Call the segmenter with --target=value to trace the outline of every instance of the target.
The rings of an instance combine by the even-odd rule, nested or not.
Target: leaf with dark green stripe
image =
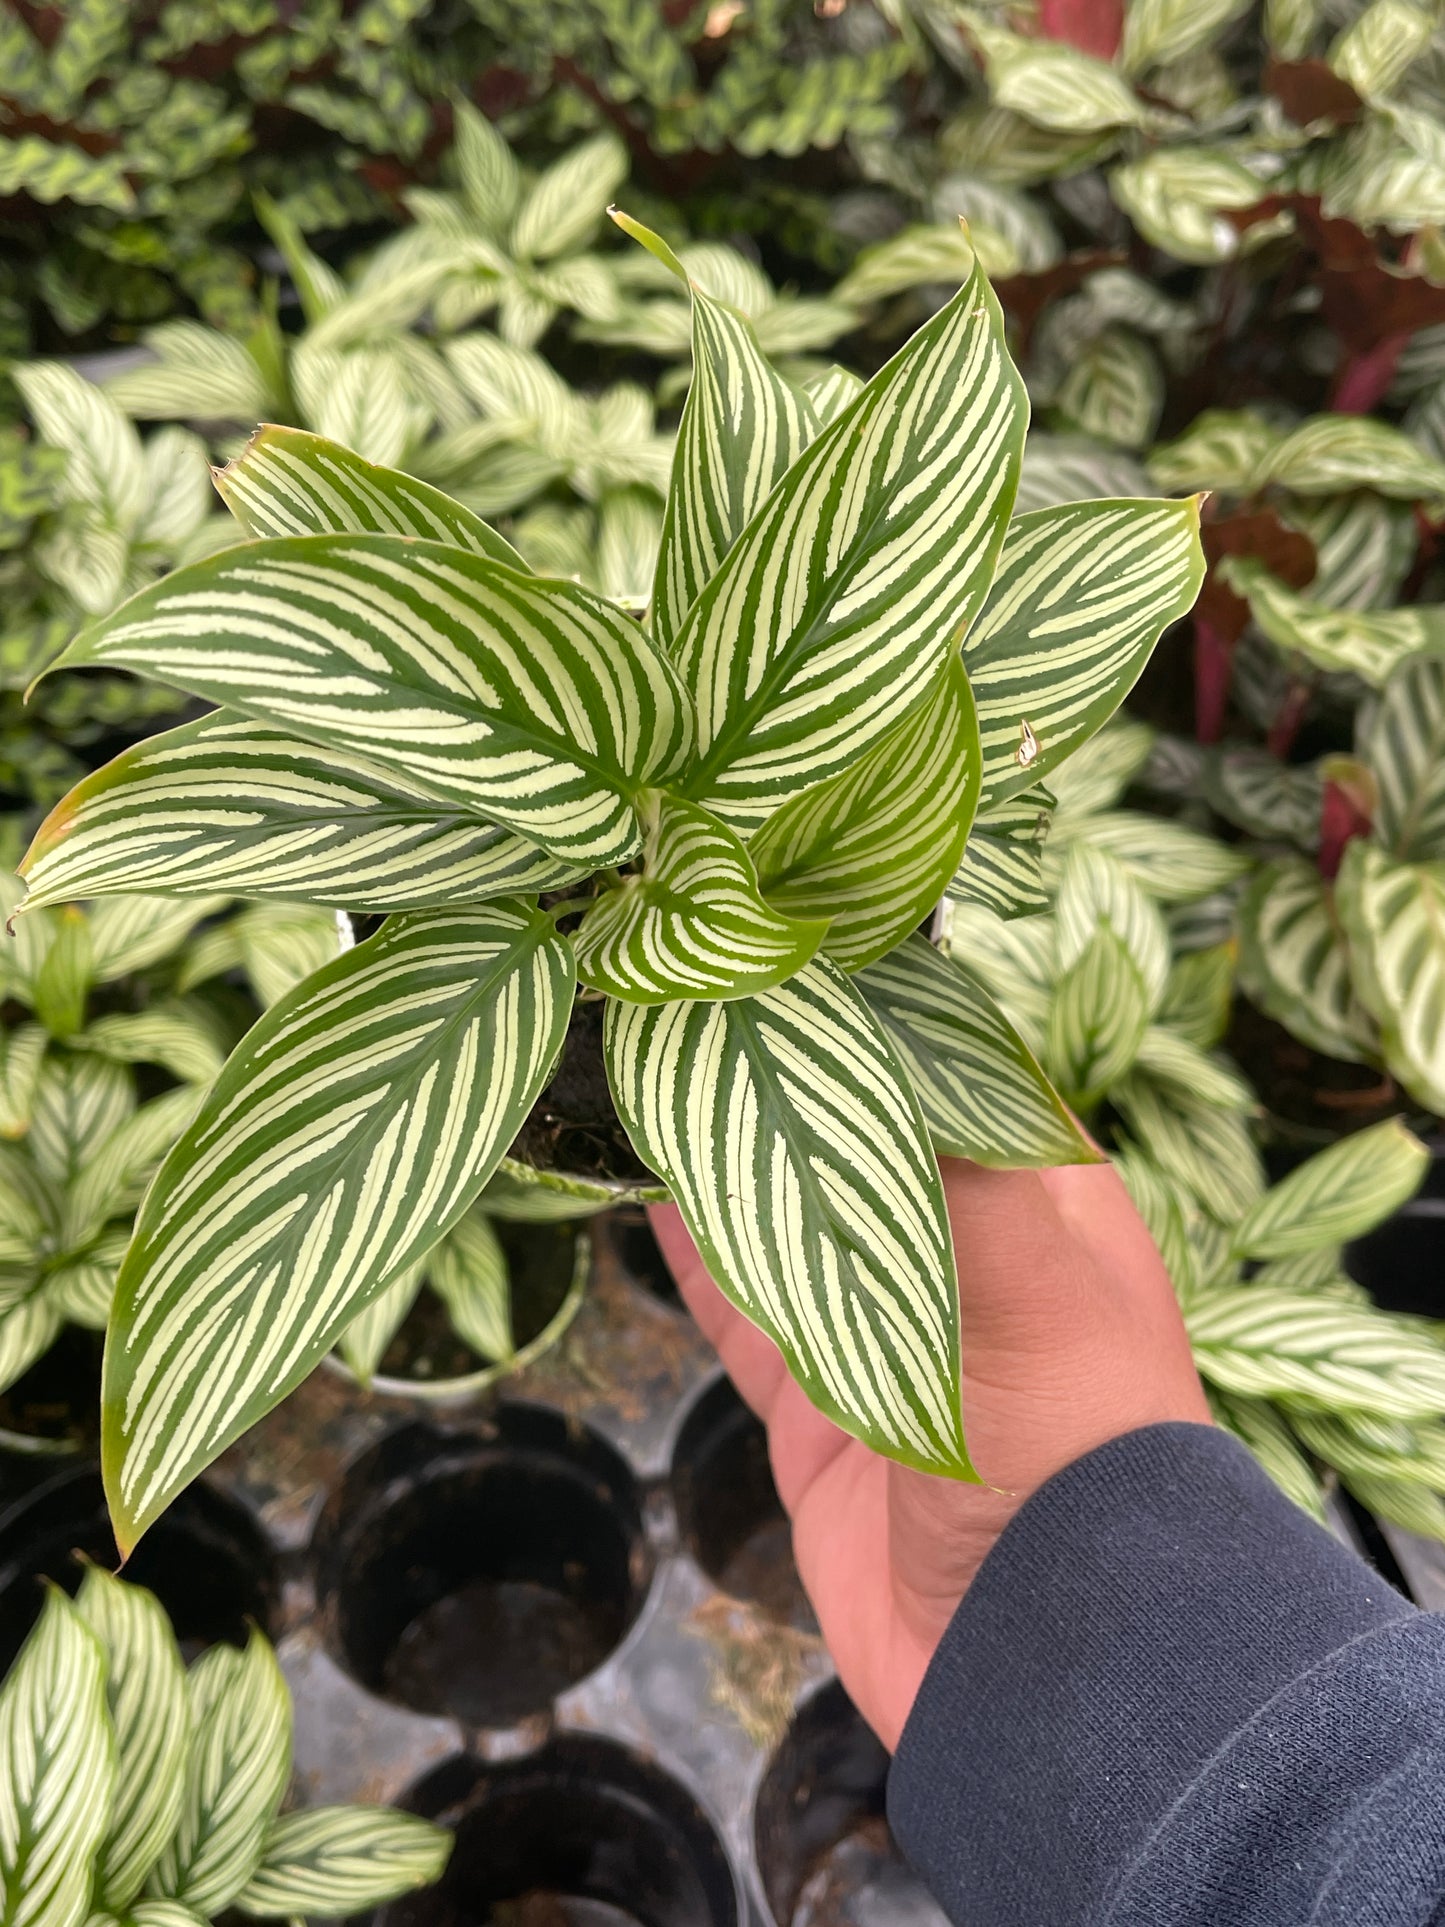
[[[964,640],[964,659],[977,701],[984,758],[984,799],[991,803],[1032,785],[1070,755],[1113,714],[1135,683],[1164,629],[1191,609],[1203,578],[1198,499],[1086,501],[1025,513],[1012,523],[985,608]]]
[[[282,1800],[291,1772],[292,1709],[288,1689],[268,1640],[254,1627],[243,1652],[223,1643],[209,1648],[192,1666],[188,1679],[191,1737],[179,1820],[151,1876],[151,1892],[213,1918],[242,1892],[261,1861],[266,1836]]]
[[[443,803],[357,755],[309,743],[223,711],[138,744],[78,784],[42,824],[20,868],[28,883],[27,907],[137,889],[180,896],[214,892],[386,913],[561,888],[587,874],[460,805]]]
[[[64,665],[120,667],[147,674],[312,742],[373,761],[434,797],[484,814],[559,856],[595,865],[624,860],[637,846],[637,829],[629,798],[645,784],[677,773],[692,739],[688,701],[673,671],[637,625],[581,586],[535,579],[458,549],[403,537],[323,535],[248,544],[172,574],[78,636],[63,656]]]
[[[1445,1348],[1405,1322],[1319,1296],[1293,1295],[1253,1285],[1210,1288],[1185,1305],[1186,1322],[1200,1372],[1229,1391],[1274,1398],[1315,1411],[1355,1411],[1408,1420],[1435,1417],[1445,1408]]]
[[[878,742],[922,699],[987,593],[1016,488],[1026,409],[1022,386],[1005,350],[1000,310],[977,269],[958,295],[921,329],[801,456],[739,538],[689,614],[674,646],[675,661],[698,706],[698,756],[686,779],[688,792],[739,829],[754,828],[790,797],[836,774]]]
[[[1319,1483],[1307,1457],[1293,1435],[1289,1424],[1269,1401],[1210,1388],[1209,1403],[1216,1420],[1245,1444],[1277,1486],[1293,1501],[1324,1524],[1325,1512]]]
[[[1085,1108],[1095,1105],[1108,1088],[1127,1073],[1138,1052],[1148,1025],[1151,1004],[1144,980],[1126,945],[1107,923],[1096,930],[1061,978],[1050,1014],[1046,1059],[1071,1101]]]
[[[1390,854],[1402,860],[1423,861],[1445,859],[1445,662],[1431,659],[1405,664],[1391,677],[1365,730],[1362,749],[1377,783],[1378,799],[1373,833]]]
[[[487,1361],[508,1360],[516,1349],[511,1316],[510,1273],[506,1252],[491,1222],[481,1209],[473,1209],[463,1216],[425,1261],[428,1282],[446,1307],[454,1330],[478,1356]]]
[[[1406,864],[1393,862],[1372,840],[1357,837],[1348,845],[1337,880],[1335,900],[1347,938],[1353,979],[1361,999],[1379,1025],[1381,1053],[1388,1068],[1416,1099],[1438,1113],[1445,1112],[1445,863]]]
[[[64,1595],[52,1587],[38,1621],[0,1689],[0,1918],[7,1927],[80,1927],[88,1914],[94,1854],[106,1830],[116,1770],[115,1744],[105,1709],[105,1658],[99,1642]]]
[[[1355,1132],[1305,1161],[1258,1199],[1233,1232],[1232,1249],[1239,1256],[1258,1259],[1286,1258],[1324,1246],[1338,1246],[1374,1228],[1416,1192],[1430,1162],[1426,1146],[1398,1119],[1390,1119],[1367,1129]]]
[[[255,432],[242,453],[215,474],[216,488],[245,532],[259,538],[328,533],[376,533],[409,536],[447,543],[527,573],[527,564],[513,547],[477,515],[436,488],[399,471],[371,463],[340,443],[294,428],[266,424]]]
[[[951,659],[932,699],[865,756],[835,777],[789,802],[768,819],[748,845],[764,892],[773,905],[793,916],[831,918],[821,949],[847,970],[857,970],[893,948],[935,907],[955,872],[977,803],[980,769],[976,718],[966,675],[956,657]]]
[[[273,1822],[267,1836],[261,1863],[234,1904],[241,1912],[265,1919],[301,1916],[344,1917],[435,1882],[445,1867],[452,1845],[452,1834],[416,1815],[384,1807],[354,1806],[310,1809],[283,1815]]]
[[[661,643],[669,644],[729,548],[812,437],[818,426],[807,401],[778,376],[760,351],[751,322],[691,284],[693,377],[681,419],[654,586],[651,627]]]
[[[934,1146],[939,1152],[1001,1169],[1099,1161],[1099,1155],[1076,1123],[1039,1064],[986,989],[917,934],[860,973],[855,984],[888,1035],[920,1103]]]
[[[252,1029],[159,1173],[147,1197],[118,1284],[106,1355],[102,1452],[113,1521],[126,1550],[190,1478],[307,1375],[360,1310],[456,1222],[499,1162],[556,1061],[570,1014],[574,978],[571,952],[542,913],[501,903],[475,911],[399,918],[282,997]]]
[[[980,903],[1006,919],[1039,914],[1050,906],[1043,880],[1044,849],[1054,810],[1054,798],[1039,784],[977,811],[959,866],[946,891],[954,901]]]
[[[1375,1022],[1357,995],[1349,956],[1330,889],[1314,865],[1300,858],[1284,858],[1261,865],[1244,893],[1237,912],[1240,986],[1251,1000],[1303,1042],[1329,1056],[1366,1063],[1378,1060],[1380,1044]]]
[[[815,961],[778,989],[730,1003],[608,1004],[606,1036],[608,1071],[618,1111],[641,1157],[666,1179],[712,1275],[731,1300],[775,1341],[808,1397],[841,1427],[891,1458],[935,1472],[971,1478],[961,1430],[957,1285],[941,1182],[918,1101],[881,1029],[849,980],[831,963]]]
[[[748,851],[732,832],[699,806],[655,792],[640,801],[645,835],[643,868],[597,898],[572,937],[579,978],[589,986],[630,1002],[653,1005],[677,998],[718,1000],[750,995],[791,977],[817,950],[827,923],[793,919],[764,901]]]
[[[1233,1223],[1264,1190],[1264,1170],[1246,1120],[1238,1113],[1207,1102],[1197,1102],[1159,1085],[1145,1075],[1132,1075],[1110,1087],[1110,1101],[1123,1116],[1136,1137],[1165,1173],[1197,1200],[1219,1223]]]
[[[117,1748],[117,1778],[114,1804],[97,1864],[93,1904],[115,1912],[130,1906],[174,1831],[181,1813],[189,1738],[186,1670],[168,1617],[155,1596],[142,1587],[126,1584],[96,1567],[88,1568],[77,1598],[77,1610],[99,1640],[107,1657],[107,1696]]]

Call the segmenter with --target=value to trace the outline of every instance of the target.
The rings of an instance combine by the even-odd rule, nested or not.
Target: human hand
[[[767,1426],[774,1479],[791,1521],[797,1566],[844,1686],[890,1751],[895,1747],[933,1651],[989,1549],[1022,1502],[1054,1473],[1106,1441],[1152,1423],[1210,1419],[1172,1287],[1160,1258],[1118,1175],[1107,1164],[1000,1173],[957,1160],[941,1161],[960,1277],[963,1415],[971,1458],[986,1485],[976,1486],[903,1468],[845,1434],[812,1405],[789,1375],[776,1346],[727,1301],[711,1281],[674,1205],[653,1207],[652,1225],[686,1302],[744,1398]]]

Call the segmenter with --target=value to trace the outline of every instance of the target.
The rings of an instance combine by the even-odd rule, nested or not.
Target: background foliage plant
[[[76,1927],[83,1921],[208,1921],[231,1909],[245,1917],[301,1919],[353,1913],[433,1882],[444,1868],[452,1842],[447,1832],[415,1816],[388,1808],[340,1807],[280,1812],[291,1772],[292,1701],[269,1642],[254,1628],[244,1650],[216,1644],[186,1668],[166,1614],[153,1594],[89,1567],[73,1603],[52,1586],[37,1624],[0,1687],[0,1756],[7,1792],[4,1827],[0,1827],[0,1889],[9,1915]]]
[[[557,1061],[577,984],[607,997],[605,1057],[618,1111],[645,1163],[665,1177],[727,1291],[775,1337],[822,1408],[898,1458],[966,1472],[958,1409],[956,1288],[927,1120],[949,1097],[905,1070],[857,972],[898,948],[958,866],[974,808],[1033,784],[1106,719],[1199,579],[1193,504],[1110,503],[1008,518],[1025,422],[996,306],[980,273],[827,425],[763,360],[748,324],[694,288],[696,369],[671,480],[649,630],[579,586],[536,576],[470,510],[309,437],[267,430],[221,481],[252,543],[180,573],[71,645],[67,663],[124,663],[230,707],[100,774],[53,816],[26,863],[33,903],[134,882],[137,832],[167,890],[225,887],[401,913],[280,1001],[235,1054],[153,1188],[122,1281],[108,1364],[106,1467],[120,1538],[129,1544],[183,1482],[306,1372],[349,1322],[449,1230],[495,1169]],[[1090,1154],[1065,1128],[1043,1075],[981,988],[986,1022],[967,1047],[1053,1125],[1023,1160]],[[1035,641],[1040,594],[1068,612],[1049,652]],[[968,1125],[981,1155],[1014,1161],[981,1109]],[[338,776],[357,798],[356,833],[332,805]],[[297,791],[310,742],[321,809]],[[288,796],[279,821],[265,794],[278,777]]]

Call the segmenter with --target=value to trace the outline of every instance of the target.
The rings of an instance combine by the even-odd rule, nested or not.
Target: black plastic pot
[[[760,1428],[731,1390],[685,1311],[662,1290],[657,1253],[637,1211],[594,1226],[594,1269],[576,1317],[551,1348],[467,1404],[364,1392],[338,1372],[319,1372],[200,1479],[144,1538],[127,1571],[160,1593],[190,1651],[259,1620],[274,1639],[296,1703],[296,1796],[305,1803],[376,1801],[405,1804],[456,1827],[458,1846],[441,1886],[381,1910],[375,1927],[769,1927],[823,1927],[871,1927],[878,1893],[909,1890],[882,1826],[883,1757],[837,1689],[818,1701],[832,1674],[796,1576]],[[40,1604],[39,1575],[75,1584],[74,1548],[115,1565],[94,1462],[12,1461],[0,1450],[0,1481],[21,1467],[21,1483],[0,1487],[0,1661],[16,1650]],[[816,1735],[820,1705],[842,1721],[859,1764],[839,1794]]]

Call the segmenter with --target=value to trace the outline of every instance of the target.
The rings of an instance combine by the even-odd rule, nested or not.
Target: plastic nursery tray
[[[322,1370],[197,1483],[146,1536],[129,1572],[162,1595],[190,1651],[259,1621],[275,1639],[296,1701],[296,1792],[302,1802],[387,1801],[438,1817],[457,1832],[452,1862],[440,1886],[380,1911],[386,1927],[942,1927],[943,1917],[896,1854],[882,1816],[886,1756],[836,1684],[797,1580],[759,1426],[739,1403],[665,1281],[655,1245],[637,1213],[593,1225],[596,1260],[588,1300],[559,1348],[482,1403],[459,1407],[361,1393],[337,1374]],[[0,1464],[0,1666],[8,1664],[39,1604],[34,1574],[66,1578],[73,1547],[113,1561],[97,1471],[86,1461]]]

